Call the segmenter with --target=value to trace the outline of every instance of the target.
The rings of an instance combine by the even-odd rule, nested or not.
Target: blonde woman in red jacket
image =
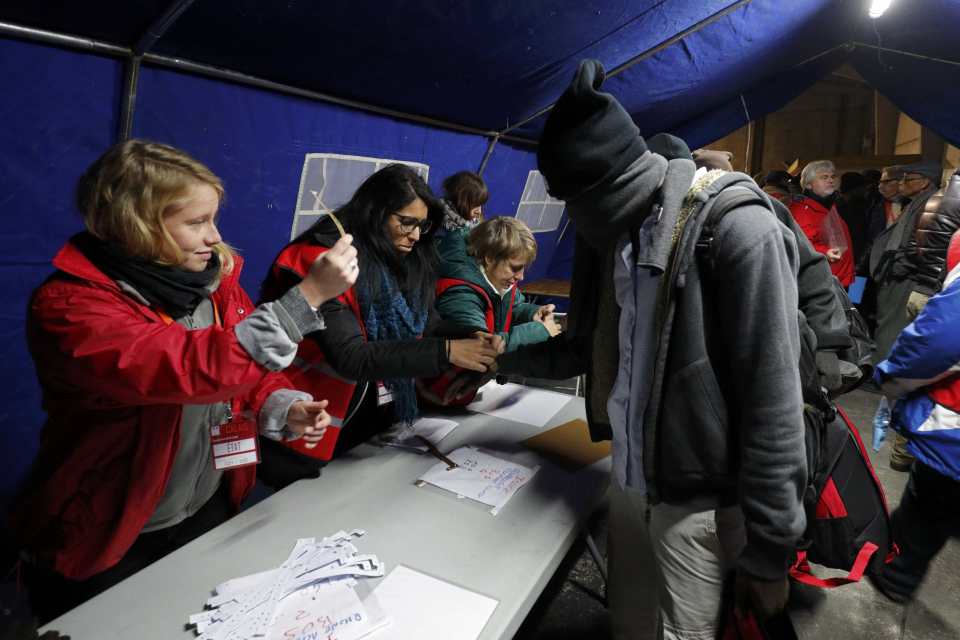
[[[77,187],[77,203],[87,230],[71,238],[52,261],[56,271],[34,294],[29,307],[28,338],[48,416],[37,457],[13,511],[12,526],[21,546],[24,571],[36,614],[43,622],[61,614],[231,517],[254,484],[256,456],[249,451],[259,432],[273,438],[318,442],[329,423],[325,401],[292,389],[281,371],[292,361],[302,336],[324,325],[315,309],[353,284],[359,267],[349,236],[313,264],[306,279],[281,299],[255,309],[238,282],[242,261],[221,239],[216,219],[223,192],[221,181],[206,167],[177,148],[133,139],[112,147],[85,172]],[[234,454],[221,456],[224,441]]]

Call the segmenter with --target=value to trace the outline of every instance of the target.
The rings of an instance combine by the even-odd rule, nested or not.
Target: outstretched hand
[[[303,437],[307,448],[313,448],[320,442],[331,422],[331,418],[325,410],[328,405],[328,400],[314,401],[305,401],[301,400],[293,403],[288,410],[287,417],[287,425],[295,438]]]

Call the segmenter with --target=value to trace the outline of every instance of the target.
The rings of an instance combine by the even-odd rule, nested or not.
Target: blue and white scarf
[[[399,288],[396,279],[390,270],[380,265],[368,267],[378,269],[380,284],[378,291],[373,292],[358,284],[358,301],[369,341],[415,340],[421,338],[427,319],[427,310],[419,305],[415,299],[413,310]],[[399,422],[412,423],[418,416],[417,398],[413,378],[392,378],[381,380],[385,387],[392,393],[394,418]]]

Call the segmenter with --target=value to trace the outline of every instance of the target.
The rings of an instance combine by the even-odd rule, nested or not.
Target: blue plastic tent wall
[[[151,50],[164,59],[146,57],[140,77],[133,134],[181,146],[211,166],[224,180],[228,194],[221,227],[226,238],[242,250],[247,262],[241,282],[252,293],[289,232],[304,153],[329,152],[427,162],[433,186],[452,171],[478,168],[494,132],[536,141],[545,119],[538,115],[558,97],[583,57],[598,57],[612,73],[605,87],[624,103],[645,135],[670,130],[697,148],[779,108],[845,60],[910,115],[956,144],[960,131],[951,110],[960,88],[951,40],[960,20],[958,5],[950,0],[901,1],[879,22],[866,20],[864,0],[626,0],[620,2],[560,0],[544,3],[372,0],[320,3],[264,3],[251,0],[206,0],[194,3]],[[0,36],[0,197],[8,222],[0,230],[3,382],[0,400],[5,477],[0,486],[0,505],[25,472],[34,454],[43,420],[38,388],[24,340],[25,311],[30,291],[50,273],[49,261],[67,237],[81,228],[72,204],[72,189],[81,171],[117,138],[124,66],[121,60]],[[0,7],[0,21],[93,38],[130,49],[168,8],[168,2],[108,0],[96,3],[7,3]],[[350,100],[464,126],[456,130],[178,72],[164,67],[175,56]],[[528,172],[537,165],[532,146],[499,141],[483,173],[493,193],[488,213],[514,213]],[[567,275],[573,231],[539,234],[540,256],[528,278]]]
[[[338,107],[160,69],[145,69],[140,80],[139,107],[134,135],[179,146],[207,163],[223,180],[228,194],[222,210],[221,231],[226,239],[240,249],[246,261],[241,283],[253,297],[274,256],[289,238],[305,153],[324,152],[387,158],[430,164],[430,185],[437,191],[444,176],[462,169],[476,170],[488,146],[483,137],[432,128]],[[30,292],[52,272],[50,260],[67,238],[83,228],[73,205],[73,188],[81,172],[115,140],[120,64],[111,60],[28,43],[0,39],[0,76],[13,101],[3,104],[4,126],[0,131],[0,186],[8,223],[0,233],[0,269],[4,276],[1,356],[3,360],[2,464],[7,471],[1,491],[9,494],[25,472],[35,452],[44,417],[39,391],[25,341],[25,313]],[[500,144],[484,175],[491,189],[490,212],[508,214],[516,210],[528,172],[536,167],[533,151]]]

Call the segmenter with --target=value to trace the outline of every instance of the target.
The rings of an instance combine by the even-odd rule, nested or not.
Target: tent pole
[[[44,43],[92,53],[119,57],[130,56],[131,49],[92,39],[53,32],[0,21],[0,35]]]
[[[499,136],[502,140],[529,146],[537,146],[536,140],[519,136],[502,135],[497,132],[376,106],[279,83],[241,73],[177,58],[145,53],[142,62],[185,72],[317,101],[342,106],[399,120],[432,126],[436,128],[487,137]],[[58,46],[127,59],[133,54],[131,49],[95,40],[26,27],[0,21],[0,36],[37,41]]]
[[[713,14],[682,31],[633,57],[606,73],[606,78],[611,78],[620,73],[665,49],[721,19],[744,5],[749,4],[753,0],[738,0],[725,8]],[[519,122],[502,130],[500,134],[505,134],[527,124],[548,112],[554,107],[555,101]]]
[[[853,41],[849,44],[853,47],[861,47],[875,50],[886,53],[893,53],[907,56],[923,60],[931,61],[958,66],[960,66],[960,61],[951,60],[935,57],[927,56],[906,51],[864,43],[857,41]]]
[[[131,138],[136,99],[142,56],[138,55],[132,55],[125,61],[123,88],[121,95],[119,141],[125,141]]]
[[[140,39],[138,40],[133,49],[134,55],[142,55],[148,51],[167,31],[176,21],[194,2],[194,0],[176,0],[161,17],[154,21]]]
[[[495,134],[491,139],[477,171],[478,175],[482,176],[483,173],[491,157],[495,147],[499,139],[499,134]]]
[[[132,134],[133,123],[136,107],[137,91],[141,64],[144,55],[164,34],[189,7],[193,4],[194,0],[176,0],[160,17],[151,24],[135,45],[125,63],[124,86],[121,96],[120,114],[121,118],[119,136],[120,141],[129,140]]]

